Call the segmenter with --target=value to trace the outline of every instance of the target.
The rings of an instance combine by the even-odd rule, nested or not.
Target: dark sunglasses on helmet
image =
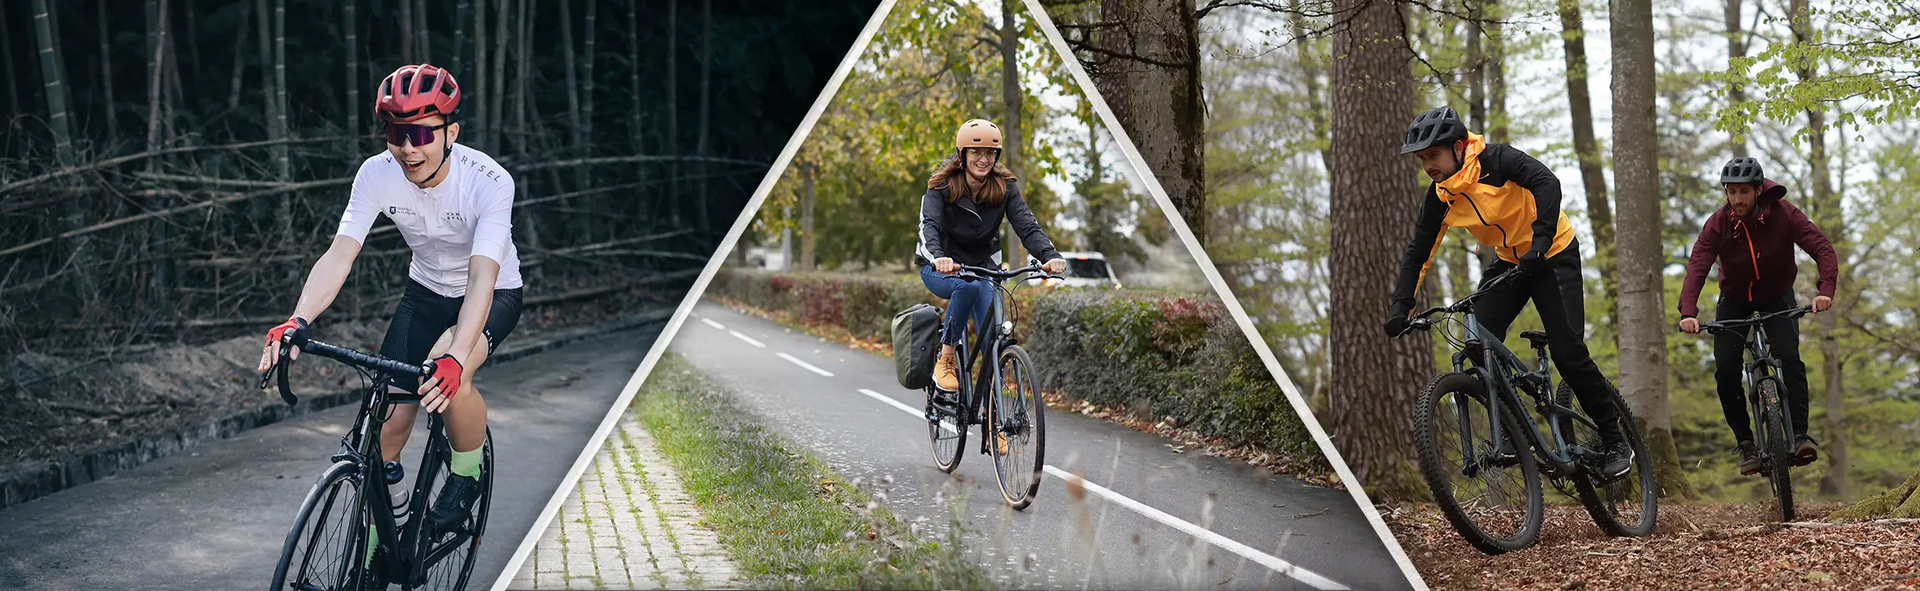
[[[423,146],[432,144],[436,139],[435,132],[454,124],[449,122],[434,126],[408,123],[384,122],[383,127],[386,143],[393,145],[404,145]]]

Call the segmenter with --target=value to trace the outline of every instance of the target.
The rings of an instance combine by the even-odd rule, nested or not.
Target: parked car
[[[1067,270],[1058,279],[1030,280],[1031,285],[1043,283],[1050,286],[1109,287],[1117,289],[1122,287],[1102,253],[1089,251],[1085,252],[1062,252],[1061,256],[1067,261]]]

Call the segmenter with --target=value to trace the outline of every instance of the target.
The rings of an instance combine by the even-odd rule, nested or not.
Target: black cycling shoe
[[[1761,452],[1753,441],[1740,441],[1737,446],[1737,451],[1740,457],[1740,462],[1738,466],[1740,474],[1744,476],[1758,473],[1761,469]]]
[[[1803,434],[1796,437],[1795,457],[1793,462],[1794,466],[1805,466],[1810,464],[1818,459],[1818,451],[1817,444],[1810,436]]]
[[[462,527],[471,515],[473,506],[483,491],[482,483],[478,479],[450,473],[428,515],[428,524],[437,532],[453,531]]]
[[[1604,454],[1602,463],[1599,467],[1600,475],[1604,480],[1611,481],[1623,477],[1629,472],[1633,465],[1634,453],[1630,445],[1624,441],[1618,441],[1608,444],[1603,444],[1601,450]]]

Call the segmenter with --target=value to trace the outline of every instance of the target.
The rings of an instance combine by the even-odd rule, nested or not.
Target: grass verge
[[[693,499],[741,569],[742,581],[752,588],[896,589],[901,588],[985,589],[991,585],[985,570],[967,559],[955,536],[935,541],[921,540],[867,493],[851,485],[817,460],[792,448],[745,414],[730,392],[708,380],[681,357],[670,352],[661,357],[631,409],[657,440]]]

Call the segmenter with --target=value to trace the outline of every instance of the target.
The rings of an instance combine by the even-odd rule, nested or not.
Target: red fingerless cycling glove
[[[441,379],[440,390],[446,398],[450,399],[460,391],[464,369],[463,365],[450,355],[443,355],[431,361],[434,369],[429,378],[437,378]]]
[[[302,320],[296,317],[291,317],[281,324],[276,326],[269,330],[267,341],[268,345],[281,342],[286,332],[298,329],[303,322]]]

